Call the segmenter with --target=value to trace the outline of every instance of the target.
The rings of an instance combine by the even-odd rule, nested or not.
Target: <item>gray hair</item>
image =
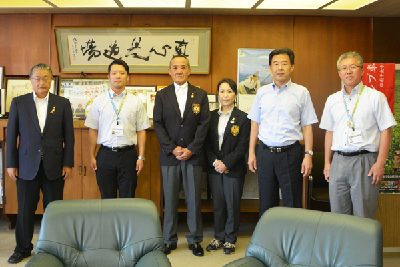
[[[190,68],[190,64],[188,58],[186,56],[182,55],[174,55],[171,59],[169,65],[170,70],[171,68],[172,60],[179,57],[184,58],[187,60],[188,68]]]
[[[36,70],[48,70],[50,72],[51,78],[53,78],[53,74],[51,69],[48,65],[43,63],[40,63],[36,65],[31,69],[29,76],[32,78],[33,72]]]
[[[337,69],[340,70],[340,65],[341,61],[347,58],[353,57],[356,58],[361,68],[363,68],[363,60],[361,56],[357,52],[353,51],[349,52],[342,54],[339,58],[337,62]]]

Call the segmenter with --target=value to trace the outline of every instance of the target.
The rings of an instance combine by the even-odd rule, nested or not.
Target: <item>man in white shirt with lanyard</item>
[[[134,198],[137,184],[137,177],[143,168],[145,151],[146,134],[145,130],[151,126],[144,106],[140,99],[134,95],[129,93],[125,90],[125,86],[129,78],[129,67],[123,60],[114,60],[108,67],[109,72],[108,77],[111,83],[111,87],[109,91],[95,98],[90,108],[85,124],[89,129],[89,146],[91,161],[91,167],[96,173],[97,182],[100,190],[102,199],[113,198],[117,198],[117,189],[119,189],[119,198]],[[95,154],[97,144],[101,145],[97,154]],[[134,146],[138,144],[139,152],[138,154]]]
[[[341,90],[328,97],[321,120],[320,128],[326,130],[325,141],[325,163],[324,172],[325,178],[329,183],[329,191],[331,208],[331,212],[346,214],[375,219],[380,182],[384,174],[385,163],[389,150],[391,139],[391,127],[395,126],[396,122],[390,109],[386,98],[384,94],[364,85],[361,81],[364,72],[363,65],[363,60],[357,52],[348,52],[341,55],[337,62],[338,73],[344,85]]]

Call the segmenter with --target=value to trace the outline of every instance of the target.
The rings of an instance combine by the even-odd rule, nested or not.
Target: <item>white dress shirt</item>
[[[187,98],[188,87],[188,83],[186,81],[186,83],[182,85],[177,85],[174,81],[175,91],[175,95],[176,93],[177,100],[181,114],[182,119],[183,117],[183,116],[185,109]]]
[[[125,91],[118,96],[111,88],[109,91],[100,95],[94,99],[89,111],[85,122],[85,126],[98,131],[97,143],[109,147],[119,147],[137,144],[137,131],[145,130],[151,126],[147,113],[141,100],[136,96],[124,90]],[[117,110],[119,110],[125,94],[127,94],[119,115],[123,128],[123,136],[118,136],[112,135],[111,129],[117,120],[117,116],[113,108],[109,94],[113,97],[113,101]]]
[[[223,141],[225,130],[228,123],[233,110],[233,106],[225,115],[221,110],[222,106],[218,112],[219,116],[218,130],[219,142],[219,148],[221,151],[221,148]]]
[[[347,126],[348,118],[343,99],[344,96],[350,115],[351,116],[363,85],[362,81],[352,91],[350,95],[347,94],[344,88],[328,97],[324,109],[321,119],[320,128],[333,132],[333,137],[331,150],[338,151],[352,152],[362,150],[367,150],[371,152],[378,152],[381,132],[382,131],[397,124],[394,118],[384,94],[374,89],[365,86],[362,92],[353,117],[354,127],[356,131],[361,131],[362,142],[349,144],[348,139],[348,133],[353,130]]]
[[[33,98],[35,103],[37,114],[38,119],[40,128],[42,133],[45,126],[45,122],[47,117],[48,104],[49,94],[48,92],[45,98],[38,98],[35,93],[34,91],[33,93]]]

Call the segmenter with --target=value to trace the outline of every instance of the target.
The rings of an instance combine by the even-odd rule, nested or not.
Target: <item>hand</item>
[[[371,168],[371,169],[368,174],[368,176],[373,176],[372,185],[379,185],[381,180],[382,179],[385,172],[384,164],[376,162]]]
[[[7,172],[11,179],[15,181],[17,180],[18,174],[18,168],[7,168]]]
[[[223,173],[227,173],[229,172],[227,168],[224,163],[220,160],[217,160],[217,161],[214,165],[215,170],[220,173],[223,174]]]
[[[253,172],[254,173],[256,172],[257,168],[257,160],[255,154],[249,154],[248,162],[249,168],[249,170]]]
[[[304,177],[308,176],[311,172],[313,166],[312,163],[312,156],[307,154],[306,154],[303,160],[301,168],[301,173],[303,174],[303,178]]]
[[[95,157],[92,157],[90,163],[90,165],[94,172],[98,171],[97,170],[97,162]]]
[[[138,159],[136,163],[136,165],[137,175],[138,177],[141,172],[143,168],[144,164],[143,160],[139,159]]]
[[[329,175],[331,167],[331,164],[329,163],[327,164],[326,162],[324,168],[323,173],[325,177],[325,179],[328,183],[329,181]]]
[[[68,166],[63,166],[62,173],[63,178],[64,176],[64,180],[68,179],[71,175],[72,171],[72,167]]]
[[[182,147],[178,146],[171,152],[176,156],[176,158],[179,160],[178,156],[179,157],[182,155],[183,151]]]
[[[189,149],[185,148],[182,149],[183,153],[178,157],[177,158],[178,160],[182,160],[185,161],[189,159],[190,159],[193,154]]]

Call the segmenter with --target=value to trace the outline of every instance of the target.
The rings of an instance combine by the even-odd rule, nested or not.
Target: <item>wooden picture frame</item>
[[[211,52],[211,28],[203,27],[160,28],[152,27],[141,28],[135,27],[114,27],[110,28],[98,27],[56,27],[55,30],[56,41],[59,63],[61,73],[107,73],[107,67],[114,59],[121,59],[127,62],[130,68],[130,73],[158,73],[163,74],[168,73],[169,63],[173,55],[184,55],[188,57],[191,67],[191,74],[209,74],[210,58]]]
[[[33,92],[33,90],[29,75],[4,75],[4,81],[6,92],[6,104],[5,102],[6,107],[5,111],[8,113],[13,98],[24,94]],[[55,75],[54,74],[50,90],[49,92],[57,95],[58,89],[59,76]]]

